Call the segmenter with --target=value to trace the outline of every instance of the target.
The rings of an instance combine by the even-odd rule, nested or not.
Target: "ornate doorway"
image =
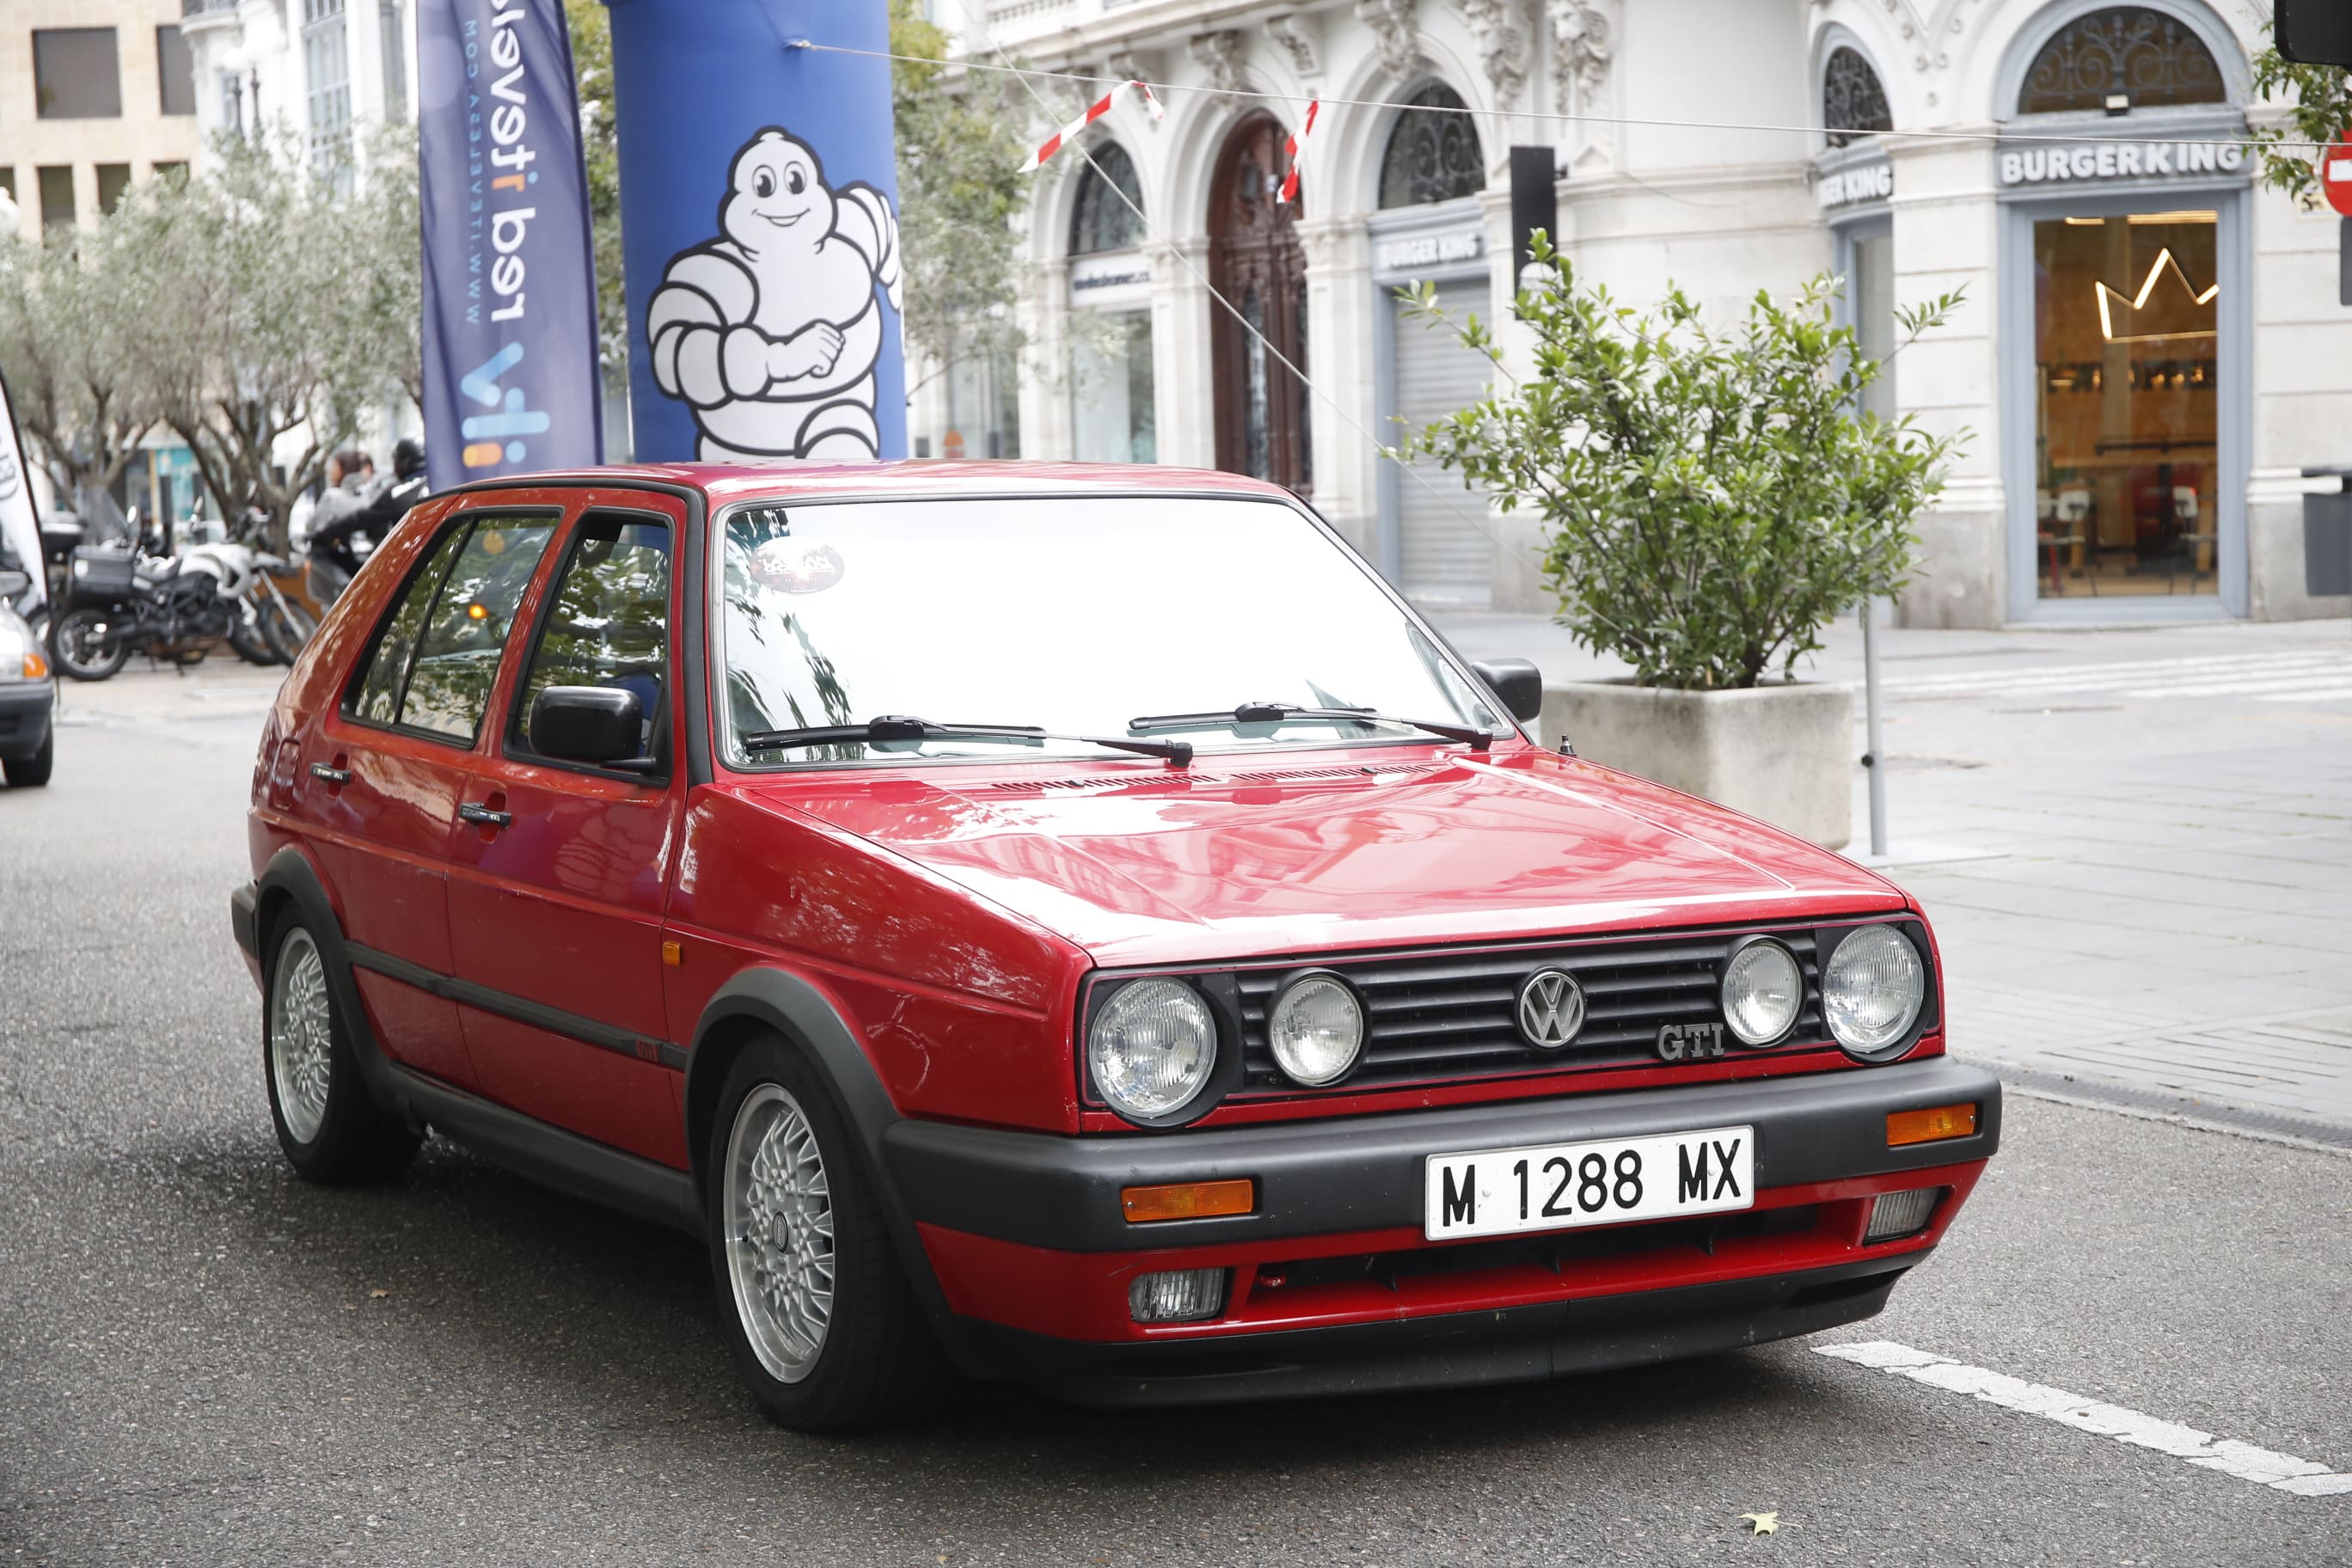
[[[1305,495],[1311,489],[1308,389],[1266,346],[1303,369],[1307,366],[1305,259],[1296,229],[1299,204],[1276,205],[1284,129],[1270,114],[1246,118],[1228,137],[1211,187],[1211,281],[1265,340],[1245,331],[1231,313],[1211,301],[1217,467],[1275,482]]]

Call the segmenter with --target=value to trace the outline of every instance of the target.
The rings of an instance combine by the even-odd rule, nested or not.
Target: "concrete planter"
[[[1830,848],[1841,848],[1851,839],[1851,785],[1856,761],[1851,685],[1838,683],[1771,685],[1738,690],[1702,691],[1643,687],[1622,682],[1549,684],[1545,689],[1541,724],[1546,743],[1570,742],[1580,756],[1731,807]]]

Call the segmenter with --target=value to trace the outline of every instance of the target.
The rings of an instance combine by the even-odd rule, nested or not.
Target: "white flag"
[[[35,598],[46,599],[46,568],[27,468],[5,383],[0,380],[0,533],[22,568],[32,576]]]

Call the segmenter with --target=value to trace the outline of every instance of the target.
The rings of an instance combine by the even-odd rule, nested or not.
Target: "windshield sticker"
[[[769,541],[752,552],[748,566],[749,574],[761,585],[781,592],[798,595],[816,593],[837,584],[846,569],[841,555],[829,544],[785,538]]]

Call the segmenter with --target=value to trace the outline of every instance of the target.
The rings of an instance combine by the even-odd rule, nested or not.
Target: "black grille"
[[[1350,1086],[1489,1077],[1654,1059],[1654,1046],[1661,1024],[1719,1022],[1718,967],[1731,946],[1754,931],[1726,932],[1336,961],[1299,964],[1345,975],[1366,1004],[1368,1033],[1363,1060],[1347,1081]],[[1572,973],[1586,994],[1587,1016],[1574,1041],[1560,1050],[1541,1050],[1526,1043],[1515,1020],[1518,989],[1528,977],[1547,967]],[[1296,1089],[1276,1066],[1266,1041],[1266,1012],[1278,987],[1297,968],[1266,967],[1237,973],[1244,1037],[1244,1091]],[[1769,931],[1793,952],[1805,975],[1806,994],[1790,1044],[1822,1042],[1814,931],[1807,927]]]

